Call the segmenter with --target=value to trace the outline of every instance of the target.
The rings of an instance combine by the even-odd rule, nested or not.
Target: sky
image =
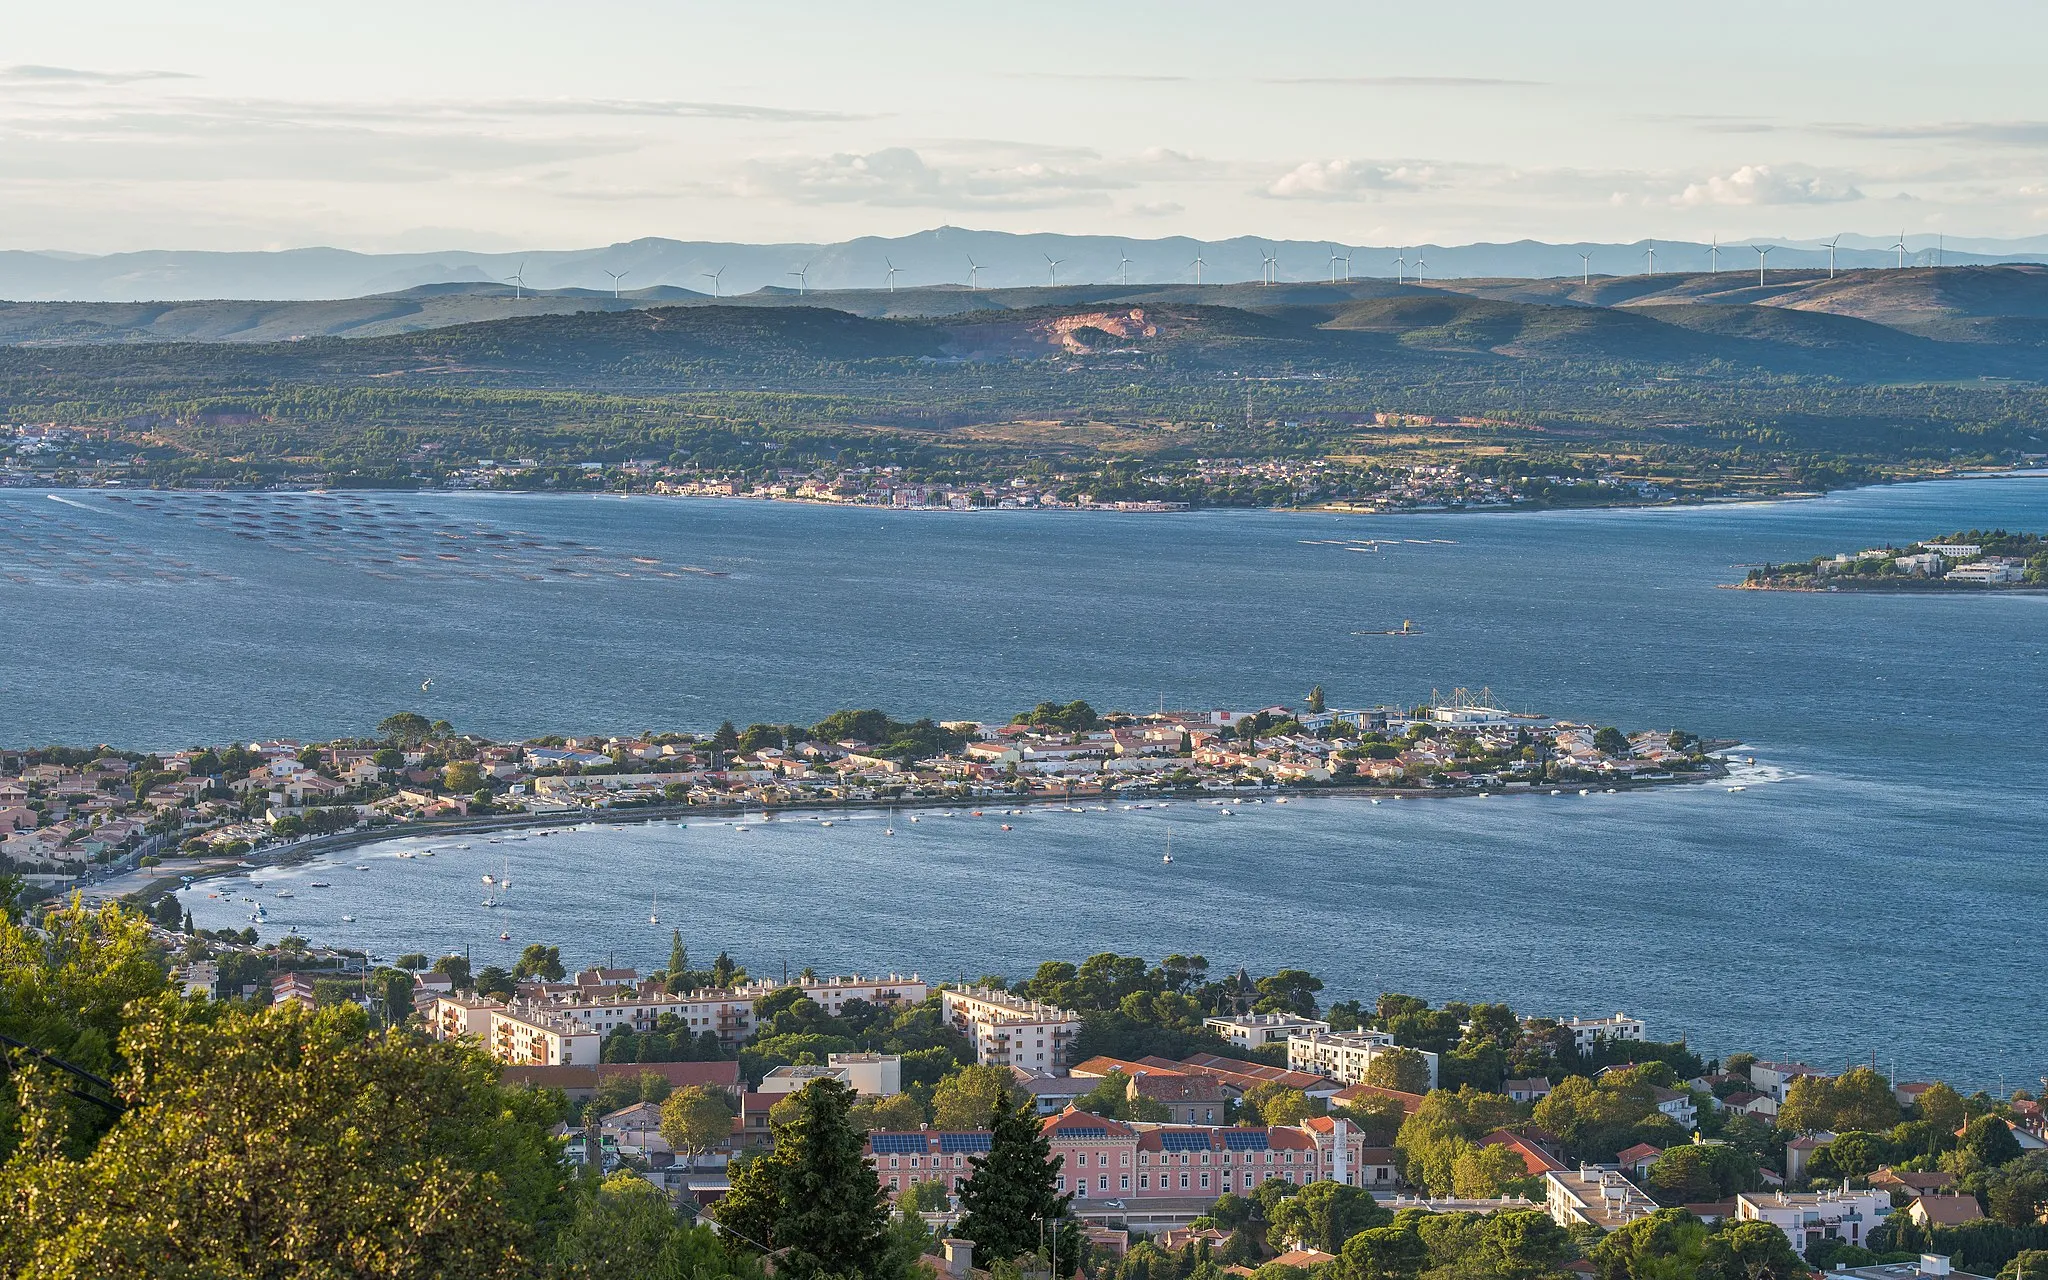
[[[1937,7],[1886,0],[1742,0],[1714,5],[1456,0],[1451,3],[897,3],[358,0],[341,5],[107,0],[98,4],[12,4],[0,53],[0,250],[276,249],[320,244],[367,250],[574,248],[651,236],[755,242],[832,241],[939,226],[1216,239],[1240,234],[1367,244],[1831,236],[1835,232],[2013,237],[2048,234],[2048,96],[2039,73],[2048,9],[2040,0],[1955,0]]]

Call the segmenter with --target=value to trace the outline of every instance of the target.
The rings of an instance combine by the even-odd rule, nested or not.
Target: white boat
[[[1728,792],[1732,793],[1745,791],[1746,787],[1742,785],[1735,785],[1727,788]]]
[[[1383,802],[1378,798],[1371,798],[1370,803],[1377,806]]]
[[[1235,816],[1234,811],[1225,808],[1218,811],[1221,816]]]
[[[649,919],[650,925],[657,925],[660,923],[658,911],[658,891],[655,891],[653,895],[652,907]]]
[[[365,865],[356,865],[353,869],[359,872],[369,871],[369,867]]]
[[[420,851],[419,857],[431,857],[435,855],[435,850],[430,849]]]
[[[309,887],[323,889],[331,887],[329,882],[320,881],[310,882]]]
[[[413,859],[416,855],[410,851],[400,851],[396,856],[402,859]]]
[[[496,879],[491,873],[484,873],[481,878],[481,882],[485,884],[496,884]]]
[[[894,822],[895,811],[892,807],[889,812],[889,819],[883,833],[886,837],[895,835]]]
[[[1171,850],[1171,830],[1169,828],[1166,834],[1166,848],[1162,858],[1162,863],[1169,866],[1173,861]]]
[[[340,917],[341,921],[345,923],[351,923],[355,922],[355,917],[352,915],[346,915],[346,914]]]
[[[291,898],[295,896],[294,892],[287,888],[278,890],[275,896],[279,898]]]
[[[481,901],[481,905],[487,908],[494,908],[499,905],[498,900],[493,896],[486,896]]]
[[[827,828],[833,826],[833,822],[830,820],[821,820],[820,825]]]
[[[1578,794],[1583,797],[1591,794],[1589,789],[1582,789],[1579,790]]]
[[[501,931],[499,938],[502,941],[511,941],[511,936],[508,931]]]

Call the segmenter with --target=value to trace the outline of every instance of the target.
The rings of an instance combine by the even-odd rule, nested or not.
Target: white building
[[[870,1052],[847,1052],[828,1054],[828,1067],[845,1072],[845,1081],[862,1096],[887,1097],[901,1092],[901,1055]]]
[[[1400,1048],[1389,1033],[1369,1030],[1338,1032],[1323,1030],[1295,1034],[1288,1039],[1288,1065],[1291,1070],[1326,1076],[1346,1084],[1365,1083],[1368,1070],[1374,1061]],[[1435,1053],[1417,1049],[1408,1049],[1423,1059],[1427,1069],[1427,1090],[1438,1086],[1439,1057]]]
[[[845,1070],[832,1067],[812,1065],[780,1065],[766,1073],[757,1092],[767,1095],[783,1095],[797,1093],[817,1079],[830,1079],[851,1085]]]
[[[1589,1225],[1610,1231],[1656,1212],[1660,1206],[1648,1195],[1617,1170],[1582,1164],[1578,1170],[1553,1170],[1545,1173],[1546,1210],[1558,1225],[1568,1228],[1579,1225]]]
[[[1559,1025],[1572,1033],[1577,1051],[1581,1054],[1588,1054],[1603,1041],[1645,1041],[1647,1029],[1642,1021],[1618,1012],[1610,1017],[1596,1018],[1567,1018],[1559,1020]]]
[[[1765,1221],[1783,1230],[1795,1251],[1801,1253],[1824,1240],[1837,1238],[1857,1247],[1865,1247],[1870,1233],[1891,1213],[1890,1194],[1881,1188],[1810,1193],[1738,1193],[1735,1217],[1740,1221]]]
[[[1950,568],[1944,576],[1944,580],[1989,585],[2009,585],[2024,581],[2024,567],[2019,563],[2003,559],[1988,558]]]
[[[993,989],[971,987],[962,989],[947,988],[941,992],[943,1016],[974,1043],[979,1064],[1021,1067],[1039,1074],[1063,1072],[1068,1063],[1068,1047],[1080,1031],[1081,1019],[1076,1013]]]
[[[1209,1017],[1204,1020],[1205,1029],[1214,1031],[1240,1049],[1251,1050],[1272,1044],[1287,1043],[1293,1035],[1315,1032],[1328,1033],[1332,1028],[1328,1022],[1286,1013],[1267,1013]]]
[[[602,1036],[552,1011],[536,1006],[521,1006],[491,1011],[487,1045],[493,1056],[504,1062],[523,1065],[577,1065],[598,1063]]]

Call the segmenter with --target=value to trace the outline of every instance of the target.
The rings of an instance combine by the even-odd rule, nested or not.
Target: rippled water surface
[[[402,859],[387,844],[191,898],[202,922],[241,924],[259,896],[270,924],[395,953],[470,945],[481,963],[541,938],[575,958],[659,963],[677,925],[697,952],[725,947],[756,969],[890,967],[972,975],[1100,949],[1204,951],[1217,964],[1312,966],[1339,996],[1402,989],[1434,997],[1507,997],[1527,1011],[1640,1013],[1657,1033],[1838,1063],[1853,1056],[1996,1086],[2048,1071],[2040,975],[2048,964],[2047,597],[1931,598],[1717,592],[1745,566],[1986,525],[2048,529],[2048,481],[2020,478],[1867,490],[1804,503],[1677,510],[1460,516],[911,514],[748,503],[449,495],[178,495],[0,492],[0,741],[99,740],[155,748],[236,736],[359,733],[402,706],[494,734],[711,726],[721,718],[807,721],[844,704],[941,715],[1004,715],[1049,696],[1115,706],[1267,704],[1322,683],[1337,704],[1419,700],[1433,688],[1488,686],[1513,707],[1744,739],[1761,763],[1745,789],[1370,805],[1359,800],[1066,813],[981,818],[870,819],[587,829]],[[510,864],[506,907],[483,909],[481,874]],[[1421,636],[1370,636],[1407,618]],[[1170,824],[1176,861],[1158,860]]]

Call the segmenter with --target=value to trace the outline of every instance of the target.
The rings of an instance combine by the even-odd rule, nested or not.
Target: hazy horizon
[[[334,13],[207,0],[170,10],[120,0],[85,11],[43,8],[16,15],[0,83],[0,248],[69,253],[254,250],[328,246],[366,252],[583,248],[647,238],[824,244],[953,224],[1006,231],[1220,240],[1243,235],[1356,244],[1825,238],[1836,233],[2017,239],[2048,233],[2048,126],[2033,83],[2048,10],[2007,0],[1962,0],[1933,24],[1901,3],[1725,4],[1706,15],[1600,2],[1530,8],[1483,0],[1446,23],[1439,12],[1304,2],[1249,20],[1239,6],[1139,4],[1109,12],[1058,0],[1023,14],[901,4],[656,7],[630,3],[401,6],[380,0]]]

